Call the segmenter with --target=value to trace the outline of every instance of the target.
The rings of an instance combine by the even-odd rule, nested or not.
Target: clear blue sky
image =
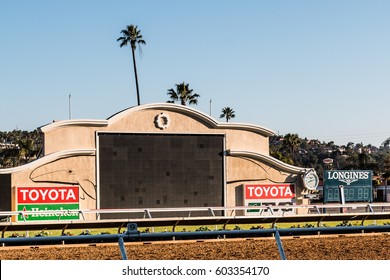
[[[0,0],[0,131],[17,129],[31,130],[55,120],[69,119],[68,97],[71,93],[71,113],[73,119],[104,119],[123,109],[136,105],[136,95],[130,48],[120,48],[116,40],[126,25],[137,24],[147,43],[137,55],[141,100],[142,104],[167,101],[167,90],[184,81],[201,96],[195,108],[209,114],[211,101],[211,115],[218,120],[222,107],[230,106],[236,113],[235,122],[248,123],[264,126],[280,134],[298,133],[300,137],[344,144],[351,142],[379,146],[390,134],[390,1],[328,0],[285,0],[275,1],[255,0],[138,1],[80,1],[76,0],[60,1],[14,1]]]

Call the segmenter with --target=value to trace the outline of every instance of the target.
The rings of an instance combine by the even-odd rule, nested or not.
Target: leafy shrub
[[[352,226],[352,224],[351,223],[347,221],[343,221],[343,222],[335,226],[337,227],[341,227]]]
[[[258,226],[253,226],[250,228],[251,230],[254,229],[264,229],[264,227],[260,225],[256,225]]]
[[[91,233],[88,229],[86,230],[85,230],[81,233],[79,234],[82,235],[91,235]]]
[[[202,226],[197,229],[195,230],[198,231],[210,231],[210,229],[206,226]]]
[[[35,237],[44,237],[49,236],[49,233],[42,230],[42,231],[36,234]]]

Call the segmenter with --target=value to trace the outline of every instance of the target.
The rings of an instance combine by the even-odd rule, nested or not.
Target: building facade
[[[199,111],[189,107],[167,103],[159,103],[133,107],[120,112],[104,120],[69,120],[54,122],[40,128],[43,134],[44,144],[44,156],[28,164],[14,168],[0,170],[1,211],[35,211],[55,209],[113,209],[191,207],[229,207],[249,205],[258,205],[262,203],[284,203],[303,204],[308,202],[302,197],[309,191],[304,186],[302,178],[309,170],[304,168],[292,166],[277,160],[269,155],[269,138],[274,132],[261,126],[233,123],[222,123]],[[99,218],[120,218],[126,215],[106,215]],[[96,215],[89,215],[87,219],[96,219]]]

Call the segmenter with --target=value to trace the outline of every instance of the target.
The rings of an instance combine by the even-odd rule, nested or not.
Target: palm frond
[[[222,107],[222,112],[220,116],[220,118],[225,118],[227,122],[232,118],[235,118],[235,113],[233,109],[229,107],[224,107],[223,109]]]
[[[195,93],[193,93],[193,89],[189,89],[189,85],[184,82],[183,82],[179,84],[174,85],[176,86],[176,91],[173,89],[169,89],[167,93],[170,97],[171,101],[180,101],[181,105],[192,104],[198,104],[198,100],[197,100],[200,96],[199,94]],[[173,103],[175,102],[171,102],[169,103]]]
[[[167,93],[170,99],[168,102],[169,103],[173,103],[179,99],[178,95],[175,90],[171,88],[172,89],[169,89]]]

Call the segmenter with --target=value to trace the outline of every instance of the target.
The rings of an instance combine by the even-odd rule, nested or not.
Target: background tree
[[[383,160],[383,167],[384,167],[382,171],[384,171],[383,172],[382,176],[385,181],[386,186],[390,180],[390,153],[388,153],[384,155]]]
[[[183,83],[177,84],[176,85],[176,90],[172,88],[168,89],[167,93],[170,99],[166,102],[171,103],[175,103],[176,101],[180,101],[181,105],[187,106],[187,103],[191,105],[192,104],[197,105],[200,95],[196,93],[193,93],[193,89],[189,89],[189,85],[184,82]]]
[[[18,130],[14,130],[10,132],[0,132],[0,168],[6,168],[18,166],[29,162],[39,157],[42,150],[43,142],[41,133],[37,130],[31,131],[32,132]]]
[[[224,107],[223,109],[222,107],[222,115],[221,113],[220,118],[225,118],[227,123],[230,119],[235,118],[235,112],[232,108],[228,107]]]
[[[120,47],[127,46],[128,44],[131,46],[133,62],[135,78],[137,95],[137,101],[139,106],[140,104],[140,98],[138,82],[138,78],[136,65],[135,54],[135,50],[137,45],[141,48],[141,44],[145,45],[147,43],[142,39],[143,37],[140,32],[141,31],[137,29],[138,27],[133,25],[129,25],[125,27],[127,28],[121,31],[121,32],[123,36],[118,38],[117,41],[120,41]]]
[[[293,162],[292,159],[290,157],[286,157],[281,151],[272,151],[271,149],[270,154],[271,156],[279,160],[288,164],[291,164],[292,166]]]
[[[299,138],[298,134],[293,134],[289,133],[284,136],[284,144],[289,150],[289,152],[293,162],[297,161],[296,160],[295,152],[298,148],[301,143],[301,139]]]
[[[386,139],[381,145],[381,147],[382,147],[387,150],[389,150],[390,146],[390,137]]]

